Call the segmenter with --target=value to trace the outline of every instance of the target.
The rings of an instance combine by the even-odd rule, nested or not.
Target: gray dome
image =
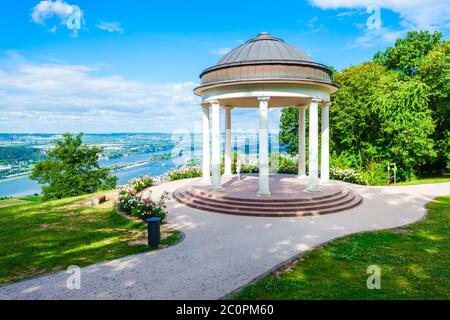
[[[223,68],[239,65],[272,64],[316,64],[306,53],[285,42],[281,39],[270,35],[266,32],[262,32],[261,34],[229,52],[214,66],[204,70],[200,76],[200,77],[209,72]]]
[[[331,78],[331,71],[327,66],[315,62],[304,52],[284,42],[282,39],[274,37],[264,32],[226,54],[216,65],[206,69],[200,74],[201,84],[195,91],[199,92],[206,87],[221,85],[228,85],[232,83],[266,82],[296,82],[325,84],[330,87],[336,87]]]
[[[272,37],[268,33],[264,32],[254,38],[248,41],[244,44],[236,48],[227,54],[218,62],[216,66],[222,65],[235,64],[237,63],[242,64],[257,61],[261,62],[264,61],[279,61],[283,62],[288,61],[312,61],[307,54],[288,44],[279,38]]]

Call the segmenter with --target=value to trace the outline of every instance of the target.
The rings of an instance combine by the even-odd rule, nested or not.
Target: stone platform
[[[227,214],[251,216],[272,217],[285,217],[310,216],[337,212],[353,208],[361,203],[362,198],[343,184],[338,182],[331,182],[325,185],[321,185],[319,192],[313,193],[306,191],[307,179],[300,179],[292,175],[275,174],[270,176],[270,183],[271,197],[258,197],[258,175],[243,175],[239,182],[236,176],[223,180],[224,191],[218,192],[213,191],[207,186],[197,181],[185,187],[176,190],[173,195],[178,201],[190,207],[202,210]]]

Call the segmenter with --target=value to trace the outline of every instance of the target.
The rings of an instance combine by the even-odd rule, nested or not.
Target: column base
[[[271,192],[270,191],[266,192],[258,191],[257,193],[257,197],[269,197],[271,196]]]
[[[309,187],[305,190],[308,192],[313,193],[321,192],[320,191],[319,187]]]
[[[329,184],[330,183],[330,179],[320,179],[320,183],[323,184]]]
[[[302,175],[297,175],[296,178],[301,179],[306,179],[309,177],[305,174],[300,174]]]
[[[223,175],[221,176],[225,178],[230,178],[234,176],[233,174],[229,173],[230,174],[226,173]]]
[[[219,187],[216,187],[212,186],[211,188],[210,186],[210,190],[216,192],[222,192],[226,190],[221,186]]]
[[[200,181],[200,183],[205,184],[211,184],[211,178],[202,178]]]

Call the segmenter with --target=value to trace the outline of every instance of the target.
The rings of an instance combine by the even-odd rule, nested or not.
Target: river
[[[175,159],[171,160],[165,160],[151,161],[147,163],[135,166],[115,170],[114,173],[118,178],[118,185],[126,184],[131,179],[144,175],[155,176],[159,176],[169,171],[174,169],[181,164],[180,159]],[[41,189],[41,185],[27,176],[21,176],[14,179],[0,180],[0,197],[12,197],[39,194]],[[99,161],[102,166],[106,166],[131,163],[148,160],[153,155],[158,153],[153,153],[151,154],[140,154],[118,159],[106,160]]]

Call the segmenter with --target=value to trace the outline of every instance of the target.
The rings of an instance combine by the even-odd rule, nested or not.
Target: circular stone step
[[[314,193],[307,192],[305,182],[288,175],[276,175],[270,177],[270,185],[273,192],[271,197],[257,197],[258,180],[256,176],[248,175],[243,180],[231,179],[224,183],[225,192],[215,192],[211,190],[207,186],[194,183],[186,187],[177,190],[172,194],[176,200],[187,206],[201,210],[227,214],[269,217],[291,217],[317,215],[337,212],[349,209],[361,204],[362,198],[344,185],[335,182],[322,186],[320,192]]]
[[[238,198],[218,197],[213,194],[209,194],[204,192],[198,193],[190,189],[185,189],[183,192],[185,197],[202,200],[206,202],[211,201],[218,201],[221,203],[233,205],[253,206],[268,207],[278,206],[283,207],[294,207],[311,204],[323,204],[336,201],[344,198],[349,195],[349,191],[347,188],[343,188],[334,195],[327,197],[319,198],[316,200],[307,198],[293,199],[289,199],[289,201],[281,201],[271,200],[264,198],[253,200],[252,199]]]

